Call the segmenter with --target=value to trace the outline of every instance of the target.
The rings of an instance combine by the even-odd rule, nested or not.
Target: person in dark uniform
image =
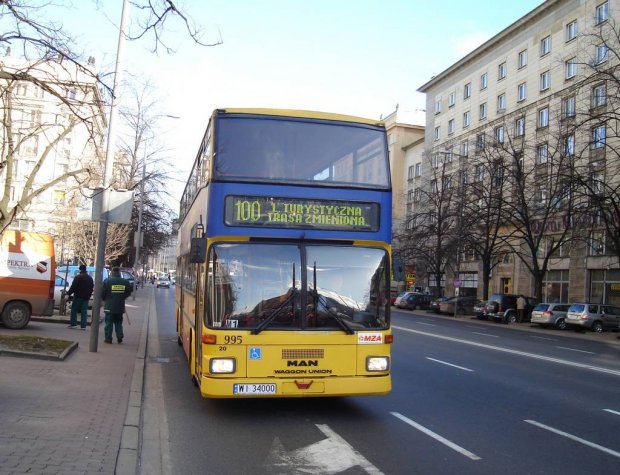
[[[112,343],[113,328],[115,332],[119,344],[123,341],[123,315],[125,311],[125,299],[132,293],[132,287],[129,281],[121,277],[119,267],[114,267],[111,272],[111,276],[104,280],[103,285],[101,298],[105,303],[104,309],[105,319],[104,334],[105,336],[104,343]]]
[[[94,283],[92,277],[87,273],[85,265],[80,265],[78,275],[76,275],[72,282],[70,287],[67,292],[67,296],[70,297],[74,295],[71,308],[69,329],[77,329],[77,313],[80,312],[81,316],[81,320],[80,324],[81,330],[86,330],[88,313],[88,303],[94,289]]]

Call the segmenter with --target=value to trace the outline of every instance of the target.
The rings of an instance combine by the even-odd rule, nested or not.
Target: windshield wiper
[[[261,322],[256,328],[251,331],[251,334],[255,335],[259,333],[267,327],[286,306],[292,302],[294,307],[294,301],[299,292],[295,286],[295,267],[293,263],[293,276],[292,282],[291,293],[284,301],[274,308],[274,310],[268,315],[266,319]]]
[[[355,332],[344,320],[339,314],[339,313],[335,307],[328,307],[327,302],[323,299],[323,304],[326,309],[328,314],[333,317],[342,329],[348,334],[354,334]],[[317,288],[316,269],[316,260],[313,266],[313,280],[314,290],[313,294],[314,306],[315,312],[318,313],[318,305],[320,301],[322,296],[318,292]]]

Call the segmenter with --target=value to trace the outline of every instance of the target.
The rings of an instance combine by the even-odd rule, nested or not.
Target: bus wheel
[[[2,322],[7,328],[16,329],[20,329],[26,327],[31,317],[30,308],[25,303],[19,302],[11,302],[4,307],[1,318]]]

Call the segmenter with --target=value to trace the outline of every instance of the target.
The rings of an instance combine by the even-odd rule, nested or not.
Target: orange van
[[[1,234],[0,245],[0,321],[8,328],[17,329],[25,327],[29,322],[32,315],[38,315],[49,316],[53,314],[54,302],[55,259],[53,237],[46,234],[13,230],[6,230]]]

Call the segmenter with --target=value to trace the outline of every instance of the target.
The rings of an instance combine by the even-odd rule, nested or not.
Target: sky
[[[152,54],[152,37],[126,43],[122,68],[124,77],[155,83],[160,112],[180,119],[165,119],[165,143],[179,180],[186,181],[213,108],[256,107],[302,109],[340,113],[376,119],[387,116],[399,105],[399,112],[422,110],[425,106],[425,97],[416,90],[430,79],[543,2],[538,0],[179,0],[175,1],[201,29],[204,43],[223,42],[217,46],[207,47],[194,44],[178,22],[170,23],[164,38],[177,52]],[[122,0],[73,0],[72,8],[57,11],[57,17],[87,56],[95,56],[100,71],[112,71],[116,56]],[[184,186],[177,184],[171,193],[179,200]],[[129,19],[135,24],[139,11],[129,9]]]

